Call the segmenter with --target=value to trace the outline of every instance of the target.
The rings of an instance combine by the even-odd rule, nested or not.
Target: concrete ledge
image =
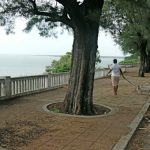
[[[150,86],[148,85],[143,85],[139,86],[139,88],[137,90],[139,94],[141,94],[150,95]]]
[[[121,137],[121,138],[118,142],[113,148],[112,150],[125,150],[127,147],[130,141],[135,133],[143,118],[145,114],[150,106],[150,96],[147,101],[144,106],[143,106],[141,110],[135,118],[131,123],[129,126],[131,129],[131,131],[125,136]]]

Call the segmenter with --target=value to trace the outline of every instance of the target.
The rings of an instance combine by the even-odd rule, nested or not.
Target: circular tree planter
[[[62,104],[64,104],[61,100],[61,102],[50,103],[45,105],[43,108],[45,111],[55,114],[67,115],[68,117],[68,115],[71,116],[84,117],[89,116],[87,117],[93,116],[91,117],[96,116],[105,116],[111,113],[112,111],[112,109],[107,106],[102,105],[94,104],[94,108],[96,113],[92,115],[76,115],[66,114],[64,110],[64,105]]]

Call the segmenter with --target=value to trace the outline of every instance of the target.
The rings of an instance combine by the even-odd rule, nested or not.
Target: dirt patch
[[[61,113],[65,114],[64,105],[64,103],[62,102],[56,102],[58,103],[53,103],[48,105],[47,108],[48,110],[56,113]],[[112,110],[104,106],[100,105],[98,105],[94,104],[95,115],[94,113],[93,116],[98,115],[102,115],[107,114]]]
[[[20,147],[28,144],[34,139],[36,139],[43,134],[47,132],[47,129],[41,127],[34,122],[30,121],[20,121],[13,124],[7,124],[6,122],[6,126],[2,128],[0,128],[0,143],[1,147],[6,148],[8,150],[16,150],[16,147]]]
[[[149,150],[150,148],[150,139],[149,141],[150,133],[150,108],[149,108],[142,121],[138,128],[138,129],[135,134],[128,146],[127,149],[128,150]]]

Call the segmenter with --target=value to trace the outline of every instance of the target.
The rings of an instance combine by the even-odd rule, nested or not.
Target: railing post
[[[48,88],[51,88],[51,73],[48,73]]]
[[[5,95],[6,97],[10,97],[11,95],[11,77],[9,76],[5,76],[4,78],[5,82],[4,87],[5,91]]]

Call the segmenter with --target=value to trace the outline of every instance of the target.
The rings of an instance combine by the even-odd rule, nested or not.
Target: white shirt
[[[120,65],[116,64],[114,64],[109,68],[113,71],[110,72],[112,73],[111,76],[120,76],[120,69],[121,69]]]

